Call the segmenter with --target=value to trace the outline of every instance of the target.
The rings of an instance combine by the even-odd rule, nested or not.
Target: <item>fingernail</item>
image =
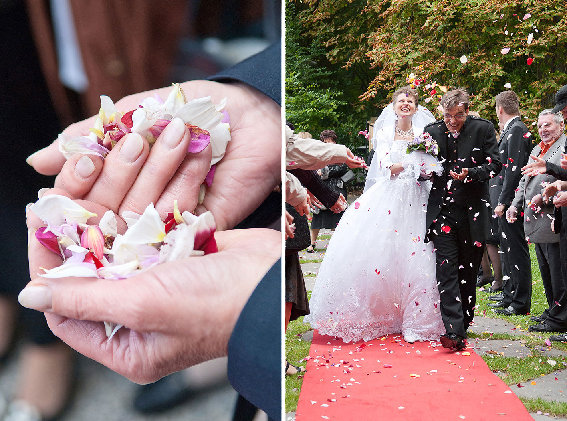
[[[22,290],[18,296],[18,300],[20,304],[24,307],[40,311],[47,311],[51,309],[52,303],[52,296],[50,288],[46,286],[28,286]]]
[[[120,155],[123,160],[127,162],[135,162],[138,158],[143,150],[143,146],[144,146],[142,137],[136,133],[130,133],[126,138],[120,150]]]
[[[80,158],[77,162],[75,166],[75,172],[79,177],[83,178],[87,178],[92,175],[95,169],[95,165],[89,157],[85,155]]]
[[[31,166],[33,166],[33,161],[34,157],[40,153],[40,152],[44,150],[42,149],[33,153],[26,158],[26,163]]]
[[[49,190],[51,189],[48,188],[42,188],[38,190],[38,199],[39,199]]]
[[[163,136],[163,140],[164,144],[168,146],[172,149],[179,145],[183,137],[185,130],[185,123],[179,118],[174,118],[167,126],[164,131]]]

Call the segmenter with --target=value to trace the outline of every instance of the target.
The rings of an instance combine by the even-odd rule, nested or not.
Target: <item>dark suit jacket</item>
[[[500,172],[502,165],[499,158],[494,128],[492,122],[472,116],[468,116],[456,141],[457,147],[457,157],[460,167],[469,169],[468,176],[463,182],[453,181],[462,184],[467,199],[467,210],[471,236],[472,241],[484,242],[489,231],[489,225],[488,180]],[[426,218],[426,240],[430,240],[432,232],[430,232],[432,225],[439,215],[444,199],[447,194],[447,182],[452,179],[449,174],[447,161],[441,176],[434,176],[428,203]],[[439,144],[439,159],[447,159],[447,144],[449,133],[444,121],[440,120],[426,126],[423,132],[428,132]]]
[[[240,315],[229,342],[228,351],[228,377],[233,387],[247,400],[267,413],[271,420],[281,420],[281,378],[283,368],[281,354],[281,264],[279,260],[264,277],[254,291]],[[281,62],[280,55],[281,47],[279,43],[221,73],[209,79],[221,82],[240,81],[258,89],[279,104],[281,99]],[[248,218],[249,222],[248,226],[265,226],[271,222],[266,219],[266,212],[259,214],[257,210]],[[281,198],[273,200],[267,199],[260,208],[271,207],[276,215],[281,218],[282,210]]]
[[[531,140],[531,136],[525,137],[528,132],[527,126],[521,121],[520,117],[515,117],[502,134],[499,146],[500,160],[502,163],[503,167],[499,175],[496,188],[500,190],[498,203],[509,207],[514,198],[515,192],[522,177],[521,169],[528,161],[533,146]]]

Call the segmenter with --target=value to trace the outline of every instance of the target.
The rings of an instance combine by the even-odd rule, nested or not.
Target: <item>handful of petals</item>
[[[59,149],[66,159],[76,154],[90,154],[100,156],[104,158],[122,137],[129,133],[138,133],[147,139],[151,146],[171,121],[177,117],[182,119],[189,131],[191,138],[187,153],[199,153],[210,144],[212,149],[211,169],[205,180],[206,185],[210,186],[214,175],[215,164],[223,158],[228,144],[231,138],[228,112],[223,111],[226,101],[222,101],[221,104],[213,104],[210,97],[198,98],[188,101],[179,84],[174,84],[172,90],[164,102],[159,96],[145,98],[136,109],[123,113],[117,110],[116,106],[108,96],[101,95],[101,106],[94,125],[89,134],[76,137],[70,137],[60,133],[58,139]]]
[[[152,203],[147,207],[142,215],[127,211],[123,216],[128,227],[124,234],[118,234],[116,215],[110,210],[105,213],[97,225],[87,224],[89,219],[97,216],[65,196],[55,195],[44,196],[29,208],[36,215],[47,225],[35,232],[36,239],[48,249],[62,257],[63,263],[58,267],[47,269],[40,276],[45,278],[80,277],[91,277],[109,279],[124,279],[164,262],[213,253],[218,251],[214,235],[216,227],[213,215],[209,212],[196,216],[186,211],[181,214],[175,201],[173,211],[162,221]],[[105,321],[106,335],[110,339],[121,326]]]

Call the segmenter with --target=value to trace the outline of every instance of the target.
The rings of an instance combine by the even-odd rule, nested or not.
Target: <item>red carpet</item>
[[[448,351],[435,342],[407,344],[400,336],[390,336],[364,343],[346,344],[329,336],[322,336],[315,332],[296,414],[296,421],[331,420],[341,421],[390,420],[488,420],[533,420],[517,396],[512,393],[508,386],[491,371],[481,357],[470,349],[457,353]]]

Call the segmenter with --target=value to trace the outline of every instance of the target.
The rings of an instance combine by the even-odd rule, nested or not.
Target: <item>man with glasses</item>
[[[441,314],[447,333],[440,338],[443,347],[461,351],[466,347],[466,332],[473,318],[476,299],[476,276],[484,250],[484,244],[489,227],[488,180],[500,172],[502,165],[499,158],[494,128],[491,122],[469,115],[469,95],[464,89],[456,89],[445,94],[441,100],[444,115],[443,120],[435,122],[425,127],[424,131],[429,133],[439,144],[439,159],[443,161],[444,170],[441,176],[434,176],[426,216],[426,241],[433,241],[436,251],[436,271],[441,304]]]

